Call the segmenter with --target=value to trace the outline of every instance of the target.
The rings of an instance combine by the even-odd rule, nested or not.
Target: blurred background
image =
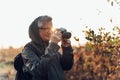
[[[16,72],[14,69],[13,64],[14,57],[20,52],[22,51],[22,49],[26,43],[30,41],[29,37],[28,36],[28,28],[32,21],[37,17],[41,15],[48,15],[52,17],[53,19],[53,26],[56,28],[64,27],[65,28],[72,33],[72,38],[71,38],[73,49],[74,47],[74,58],[75,62],[72,69],[69,71],[65,72],[67,80],[116,80],[120,80],[119,75],[120,77],[120,69],[119,65],[120,59],[120,53],[119,55],[120,47],[120,0],[48,0],[8,0],[0,0],[0,11],[1,9],[0,18],[0,70],[0,80],[14,80],[14,79]],[[89,77],[84,77],[87,76]]]

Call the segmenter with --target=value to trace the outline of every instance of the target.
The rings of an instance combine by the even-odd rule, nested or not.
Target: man
[[[45,16],[40,16],[33,21],[29,27],[29,36],[31,40],[32,41],[25,45],[25,46],[22,53],[22,57],[24,62],[23,71],[31,74],[32,76],[32,80],[65,80],[64,70],[68,70],[72,68],[73,62],[73,50],[70,43],[70,40],[65,39],[63,42],[62,35],[59,31],[57,32],[52,32],[52,26],[53,28],[52,22],[52,18],[50,16],[44,15]],[[58,42],[62,41],[60,42],[62,42],[61,46],[63,51],[61,55],[58,51],[60,47],[59,48]],[[30,47],[30,46],[34,47],[33,49],[31,48]]]

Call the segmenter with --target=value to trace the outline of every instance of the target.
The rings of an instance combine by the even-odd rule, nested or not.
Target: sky
[[[53,19],[53,26],[57,28],[58,28],[62,27],[67,29],[68,31],[72,32],[72,37],[77,36],[80,40],[80,44],[84,44],[86,41],[84,37],[85,37],[85,34],[81,31],[85,30],[85,26],[88,26],[94,30],[97,31],[99,27],[103,27],[106,28],[107,31],[111,31],[114,25],[115,26],[119,26],[120,28],[120,6],[119,6],[114,2],[114,6],[111,6],[111,1],[114,1],[114,0],[0,0],[0,47],[6,47],[10,46],[17,47],[23,46],[28,42],[30,41],[28,34],[28,28],[32,21],[36,18],[41,15],[48,15],[52,17]],[[72,44],[76,44],[75,40],[74,39],[70,39],[72,40]],[[110,19],[112,19],[112,23],[111,24]],[[119,0],[115,0],[117,1],[119,1],[120,2]]]

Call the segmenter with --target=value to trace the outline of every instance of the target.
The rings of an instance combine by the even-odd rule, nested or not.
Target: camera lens
[[[66,32],[62,34],[62,38],[64,39],[68,39],[71,38],[71,33],[70,32]]]
[[[58,28],[60,29],[56,29],[61,32],[62,36],[62,39],[70,39],[71,37],[71,33],[70,32],[66,32],[68,31],[64,28]]]

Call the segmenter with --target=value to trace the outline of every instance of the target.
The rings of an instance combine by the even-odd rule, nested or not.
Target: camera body
[[[70,32],[66,32],[68,31],[64,28],[58,28],[60,29],[56,29],[61,32],[62,36],[62,39],[70,39],[72,35],[71,34]]]

